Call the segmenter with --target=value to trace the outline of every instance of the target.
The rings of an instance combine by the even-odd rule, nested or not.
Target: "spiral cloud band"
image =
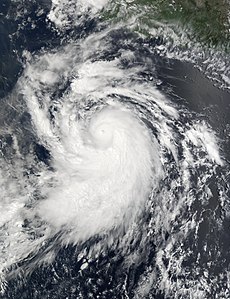
[[[187,279],[184,263],[190,251],[183,247],[190,233],[193,237],[200,222],[200,216],[192,211],[192,205],[205,206],[212,193],[208,188],[210,175],[216,175],[216,168],[224,166],[219,150],[217,137],[206,123],[197,119],[184,107],[166,98],[157,79],[153,76],[154,70],[154,56],[146,50],[150,57],[143,57],[133,48],[132,39],[118,53],[112,50],[114,32],[107,28],[79,41],[72,42],[55,50],[42,52],[33,58],[27,51],[23,52],[27,63],[11,99],[14,107],[22,107],[27,123],[22,125],[24,131],[17,130],[12,139],[12,146],[18,158],[12,165],[12,176],[1,175],[2,195],[4,199],[0,204],[3,216],[0,220],[1,226],[5,228],[0,236],[3,249],[0,255],[0,271],[4,274],[0,278],[0,288],[5,289],[5,272],[13,273],[13,266],[21,263],[23,276],[47,261],[47,265],[58,259],[58,249],[70,247],[74,248],[74,259],[84,262],[81,269],[87,266],[86,260],[94,260],[101,254],[114,251],[119,258],[125,257],[124,264],[128,267],[141,265],[144,255],[155,267],[146,267],[138,288],[152,287],[156,283],[158,289],[174,296],[178,281],[172,279],[172,273]],[[187,289],[187,282],[181,290],[182,296]],[[2,162],[2,170],[10,168]],[[189,294],[194,292],[191,286]],[[191,281],[190,285],[197,286]]]
[[[59,157],[57,157],[57,172],[60,173],[58,187],[47,196],[49,197],[39,205],[39,213],[42,218],[56,227],[66,226],[70,229],[74,229],[74,236],[79,240],[116,227],[121,222],[124,217],[131,218],[142,211],[150,190],[152,178],[154,175],[156,163],[154,156],[154,145],[151,140],[146,129],[138,120],[134,118],[130,112],[115,108],[109,108],[107,107],[96,113],[85,128],[83,129],[80,124],[73,122],[74,132],[79,131],[78,134],[82,139],[80,143],[72,149],[71,157],[74,156],[75,165],[70,168],[65,169],[64,163],[60,163]],[[64,153],[63,159],[68,159],[68,153]],[[68,165],[72,163],[74,162],[68,161]]]

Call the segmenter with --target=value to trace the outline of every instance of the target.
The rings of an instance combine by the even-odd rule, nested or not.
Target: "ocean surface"
[[[198,29],[197,25],[210,27],[202,1],[186,2],[195,5],[202,22],[185,13],[184,7],[178,0],[166,5],[164,1],[53,0],[1,0],[0,7],[0,271],[0,299],[87,299],[91,298],[108,299],[130,298],[141,299],[226,299],[230,298],[230,164],[230,74],[228,37],[223,28],[230,28],[225,8],[221,14],[224,25],[213,23],[217,27],[206,32],[204,27]],[[192,20],[187,27],[181,20]]]

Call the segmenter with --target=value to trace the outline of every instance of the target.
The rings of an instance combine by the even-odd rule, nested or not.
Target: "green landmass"
[[[110,10],[104,11],[103,17],[106,19],[121,20],[139,14],[137,28],[140,32],[148,34],[148,30],[146,30],[146,25],[150,27],[154,26],[154,22],[160,22],[171,25],[177,25],[186,30],[190,36],[190,38],[206,44],[212,47],[217,47],[229,52],[230,46],[230,1],[226,0],[133,0],[115,1],[111,6]]]

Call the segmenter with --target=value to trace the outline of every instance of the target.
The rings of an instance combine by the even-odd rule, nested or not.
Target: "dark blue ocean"
[[[136,20],[120,20],[114,23],[104,19],[100,13],[107,1],[21,1],[1,0],[0,7],[0,190],[0,299],[32,299],[111,298],[198,299],[230,298],[230,200],[229,177],[230,141],[229,54],[191,42],[183,42],[184,36],[166,26],[159,24],[146,36],[134,30]]]

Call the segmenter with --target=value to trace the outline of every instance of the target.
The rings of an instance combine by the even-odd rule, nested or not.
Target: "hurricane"
[[[38,44],[43,38],[49,40],[35,48],[32,43],[17,52],[22,67],[13,88],[2,98],[0,141],[1,152],[0,169],[1,194],[0,205],[0,298],[139,298],[229,298],[229,250],[228,246],[229,202],[229,167],[227,121],[221,134],[222,127],[210,117],[217,114],[213,98],[229,99],[227,54],[213,54],[209,69],[205,67],[213,50],[197,55],[202,46],[197,42],[184,49],[190,38],[182,32],[159,22],[150,30],[152,38],[134,29],[143,13],[137,9],[136,15],[122,18],[132,1],[123,2],[124,10],[116,22],[110,22],[105,16],[106,8],[116,4],[105,1],[53,1],[28,2],[27,10],[17,1],[11,1],[19,8],[17,16],[20,26],[12,39],[27,33],[27,24],[35,31],[38,26]],[[170,81],[181,66],[192,69],[177,81]],[[189,87],[187,80],[191,83],[191,103],[181,91]],[[196,104],[204,102],[207,108],[196,108]],[[211,91],[203,91],[201,80]],[[27,18],[29,9],[37,13]],[[210,77],[216,63],[216,73]],[[190,74],[196,79],[189,81]],[[174,88],[177,83],[180,89]]]

